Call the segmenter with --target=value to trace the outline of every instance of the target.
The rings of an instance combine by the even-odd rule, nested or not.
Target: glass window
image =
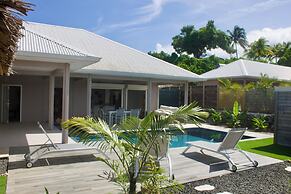
[[[128,110],[133,109],[140,109],[141,112],[140,113],[141,116],[144,116],[145,112],[145,106],[146,92],[142,90],[128,90],[128,105],[127,103]]]
[[[92,110],[95,108],[102,108],[105,106],[113,106],[115,110],[121,107],[122,91],[123,90],[113,89],[92,89],[91,102],[91,106]]]

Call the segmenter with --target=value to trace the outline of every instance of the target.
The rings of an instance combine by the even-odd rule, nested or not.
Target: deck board
[[[98,176],[103,173],[104,170],[108,169],[104,164],[98,161],[91,155],[56,158],[52,158],[48,159],[50,163],[48,166],[44,160],[42,160],[35,165],[37,166],[30,169],[25,168],[25,163],[22,156],[17,148],[17,154],[13,155],[13,149],[10,157],[8,183],[7,194],[17,194],[21,193],[25,194],[38,193],[44,193],[44,187],[47,187],[51,193],[59,192],[62,194],[111,193],[119,193],[119,187],[112,183]],[[218,155],[205,156],[199,153],[199,149],[191,148],[186,156],[182,154],[183,149],[181,148],[170,149],[173,166],[173,171],[177,180],[182,183],[211,177],[231,173],[227,168],[226,163],[211,165],[211,163],[224,160]],[[259,162],[260,166],[280,162],[280,160],[273,159],[255,154],[249,154]],[[236,154],[234,156],[234,160],[241,160],[240,155]],[[162,166],[166,167],[167,161],[161,161]],[[246,167],[238,169],[240,170],[247,169],[251,167]]]

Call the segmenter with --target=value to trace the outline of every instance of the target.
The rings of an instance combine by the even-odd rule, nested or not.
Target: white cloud
[[[135,11],[136,19],[126,22],[115,24],[111,25],[112,28],[127,27],[129,27],[147,23],[152,21],[152,20],[158,16],[159,16],[162,11],[163,7],[166,3],[170,2],[172,0],[151,0],[151,3],[143,6],[137,9],[136,13]]]
[[[269,44],[273,44],[291,41],[291,27],[288,27],[284,28],[279,28],[275,29],[269,28],[264,28],[259,30],[255,30],[248,32],[247,36],[249,43],[250,43],[262,37],[266,38],[269,42]]]
[[[168,44],[169,45],[163,45],[159,43],[158,44],[157,42],[155,51],[158,52],[164,51],[165,52],[169,54],[173,54],[171,53],[175,52],[174,47],[173,49],[172,45]]]
[[[220,48],[215,48],[217,49],[212,49],[207,51],[206,54],[209,56],[214,55],[218,57],[225,58],[229,58],[230,56],[230,54],[229,54]]]
[[[253,4],[251,7],[247,7],[237,10],[235,10],[236,14],[240,15],[244,15],[255,12],[261,11],[265,11],[270,9],[274,9],[274,7],[290,2],[290,0],[266,0],[261,2]]]

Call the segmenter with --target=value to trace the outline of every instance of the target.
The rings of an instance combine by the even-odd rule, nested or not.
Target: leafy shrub
[[[253,117],[252,122],[253,125],[255,129],[260,130],[266,130],[268,127],[269,126],[266,120],[266,117],[264,116],[261,116],[257,117]]]
[[[232,112],[228,112],[227,110],[228,117],[228,121],[225,123],[230,127],[239,127],[241,126],[241,122],[239,117],[240,113],[240,107],[238,102],[236,100],[234,103]]]
[[[222,117],[222,113],[219,112],[214,109],[211,109],[210,112],[210,118],[212,123],[215,124],[219,124],[221,123],[223,118]]]
[[[142,193],[147,194],[157,194],[166,193],[173,194],[178,192],[182,190],[183,189],[183,185],[179,184],[177,181],[173,180],[169,180],[168,176],[164,175],[164,169],[161,168],[154,160],[150,159],[146,165],[142,177],[143,180],[141,186]],[[148,169],[149,173],[146,173]]]

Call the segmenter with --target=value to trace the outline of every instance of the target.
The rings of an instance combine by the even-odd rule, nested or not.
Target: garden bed
[[[0,158],[0,175],[7,173],[8,159],[9,158]]]
[[[0,194],[5,194],[7,181],[7,170],[8,162],[8,158],[0,158]]]
[[[177,193],[190,194],[214,194],[222,192],[226,192],[238,194],[255,193],[264,193],[268,194],[279,193],[287,193],[291,192],[291,173],[285,170],[286,166],[291,166],[290,162],[281,163],[275,164],[242,171],[221,176],[202,180],[192,182],[184,184],[184,189]],[[194,189],[197,186],[203,185],[208,184],[214,186],[215,188],[214,190],[201,192]]]

